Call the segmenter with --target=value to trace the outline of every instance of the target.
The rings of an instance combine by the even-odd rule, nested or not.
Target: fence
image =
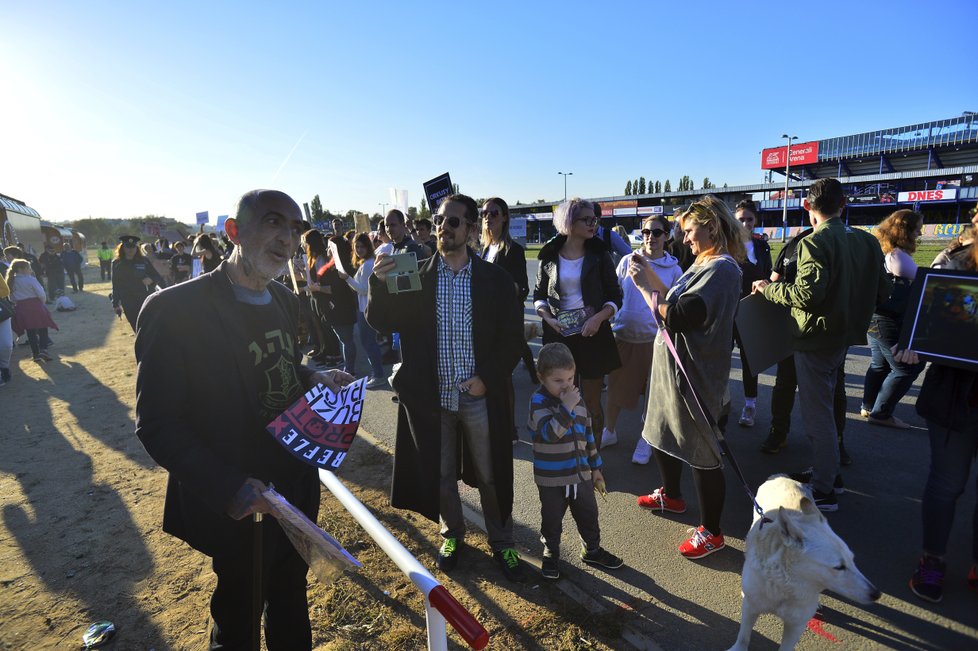
[[[447,640],[446,623],[450,623],[471,648],[481,650],[489,643],[489,633],[421,564],[370,512],[343,484],[333,473],[320,469],[319,474],[321,483],[332,493],[404,574],[408,576],[425,597],[428,649],[432,651],[447,651]]]

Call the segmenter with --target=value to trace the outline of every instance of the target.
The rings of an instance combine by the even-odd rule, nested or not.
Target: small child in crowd
[[[531,396],[528,426],[533,436],[533,459],[534,475],[541,501],[541,539],[545,546],[542,564],[542,575],[548,579],[559,579],[559,549],[563,519],[569,505],[583,543],[581,559],[588,564],[615,570],[623,565],[623,560],[601,548],[597,504],[594,492],[596,484],[603,492],[604,482],[600,468],[601,460],[596,448],[589,414],[574,381],[576,366],[570,349],[562,343],[550,343],[541,349],[537,363],[537,373],[543,385]]]

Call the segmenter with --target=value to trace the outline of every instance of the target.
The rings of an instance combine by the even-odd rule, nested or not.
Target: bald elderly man
[[[306,593],[307,566],[272,517],[257,525],[246,516],[269,509],[260,492],[268,483],[315,522],[319,505],[319,484],[316,469],[293,458],[264,428],[317,381],[335,389],[353,379],[340,371],[315,373],[302,366],[297,340],[298,303],[293,293],[272,278],[281,276],[299,243],[303,220],[299,207],[288,195],[271,189],[246,192],[224,229],[236,246],[230,258],[210,272],[147,298],[136,325],[137,390],[136,433],[151,456],[169,472],[162,528],[212,558],[217,584],[211,600],[211,649],[249,649],[252,620],[252,532],[261,530],[264,551],[263,576],[267,649],[311,649],[311,631]]]

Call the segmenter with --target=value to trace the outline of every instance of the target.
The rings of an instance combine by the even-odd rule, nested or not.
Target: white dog
[[[754,624],[761,613],[772,613],[783,619],[784,627],[780,651],[794,649],[818,606],[820,592],[829,590],[860,603],[868,603],[878,600],[881,593],[854,565],[854,555],[842,539],[834,533],[802,484],[783,475],[775,475],[760,486],[756,498],[765,515],[761,517],[755,513],[753,524],[746,538],[745,561],[742,576],[742,616],[738,638],[730,651],[747,651]]]

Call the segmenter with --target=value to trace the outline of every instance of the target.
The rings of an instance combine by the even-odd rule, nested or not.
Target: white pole
[[[320,480],[332,493],[398,567],[423,593],[425,600],[427,627],[428,648],[435,651],[447,651],[447,640],[446,619],[430,604],[429,594],[432,589],[440,584],[430,573],[370,512],[342,483],[332,472],[320,468],[319,473]]]
[[[788,231],[787,216],[787,211],[788,191],[790,164],[791,142],[796,137],[785,134],[782,136],[788,140],[786,158],[785,181],[785,187],[782,199],[783,207],[783,221],[782,242],[786,242],[786,236]]]

